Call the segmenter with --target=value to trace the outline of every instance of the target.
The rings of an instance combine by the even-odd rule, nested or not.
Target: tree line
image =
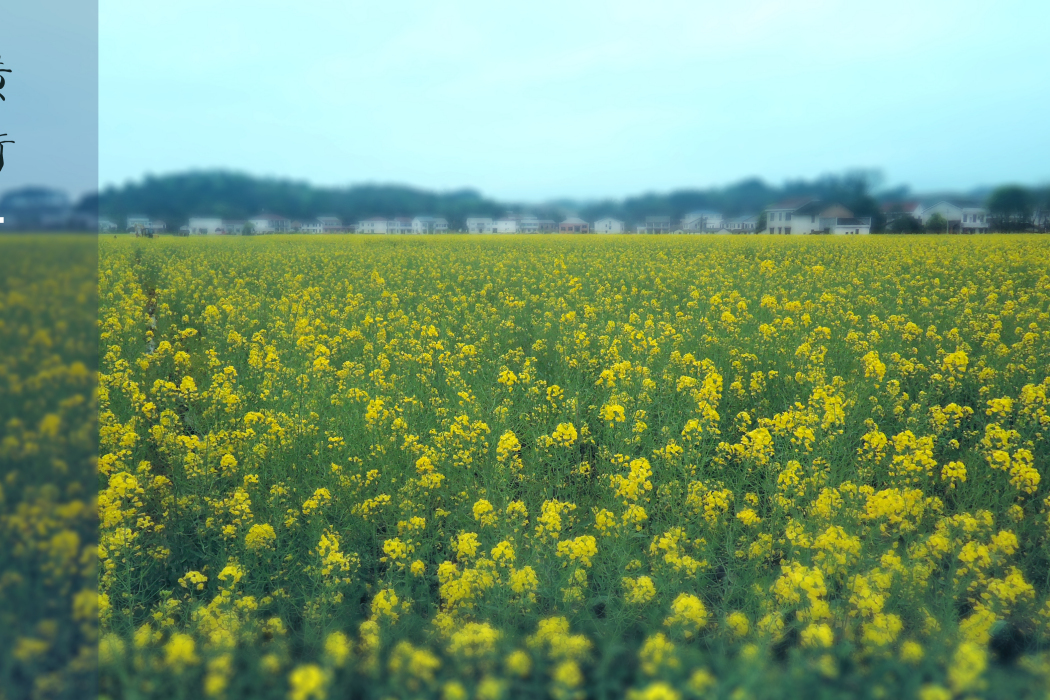
[[[808,180],[793,180],[776,187],[754,177],[723,187],[678,190],[667,193],[648,193],[617,200],[582,201],[558,200],[538,205],[497,201],[471,189],[438,193],[408,186],[369,184],[340,187],[324,187],[288,179],[255,177],[246,174],[219,170],[152,176],[118,187],[110,186],[98,194],[99,215],[120,223],[129,215],[144,215],[165,221],[170,230],[176,230],[194,216],[210,216],[242,220],[263,212],[303,221],[322,215],[335,215],[348,224],[374,216],[390,217],[426,214],[447,218],[451,230],[464,230],[467,216],[501,217],[510,213],[529,213],[556,220],[572,214],[592,221],[607,215],[630,222],[644,221],[646,216],[667,215],[675,222],[694,210],[709,209],[730,216],[760,213],[771,204],[784,198],[811,197],[843,204],[859,217],[872,217],[872,231],[885,230],[887,222],[881,207],[885,202],[905,199],[909,194],[907,187],[877,191],[881,179],[876,171],[855,171]],[[1050,209],[1050,188],[1034,189],[1008,185],[994,190],[988,198],[987,206],[1002,230],[1024,230],[1031,225],[1033,211]]]

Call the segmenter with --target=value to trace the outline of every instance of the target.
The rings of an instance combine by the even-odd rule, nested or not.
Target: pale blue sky
[[[907,183],[918,189],[963,188],[1006,181],[1033,183],[1050,181],[1050,60],[1050,1],[788,0],[589,2],[533,0],[527,3],[386,0],[382,2],[186,0],[176,3],[100,0],[99,133],[101,185],[192,168],[222,167],[331,185],[367,182],[401,183],[441,190],[469,186],[503,199],[538,200],[560,196],[591,198],[727,183],[755,174],[773,183],[856,167],[882,167],[888,184]]]
[[[97,189],[99,168],[98,149],[99,113],[98,90],[98,10],[95,0],[0,0],[0,59],[12,73],[5,74],[4,101],[0,101],[0,132],[16,142],[4,147],[5,166],[0,174],[0,192],[27,185],[43,185],[61,188],[74,197]]]

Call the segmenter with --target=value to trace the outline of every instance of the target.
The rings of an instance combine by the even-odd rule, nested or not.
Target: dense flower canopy
[[[105,694],[228,697],[417,697],[584,697],[629,691],[633,698],[802,696],[818,685],[886,697],[946,698],[998,688],[1036,688],[1050,681],[1050,626],[1047,463],[1050,456],[1050,242],[1037,238],[792,240],[678,237],[465,239],[299,238],[102,241],[100,282],[100,666]]]

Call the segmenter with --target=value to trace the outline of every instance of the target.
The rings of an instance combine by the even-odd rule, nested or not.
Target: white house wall
[[[864,235],[870,233],[870,225],[837,225],[832,228],[832,233],[840,235],[860,234]]]
[[[923,211],[920,218],[925,225],[935,214],[939,214],[950,222],[961,221],[962,215],[962,208],[946,202],[941,202]]]
[[[195,233],[202,231],[207,235],[215,235],[218,229],[222,228],[222,220],[217,218],[196,218],[189,218],[188,227],[191,233]]]
[[[470,233],[490,233],[496,231],[491,218],[471,217],[467,219],[467,231]]]

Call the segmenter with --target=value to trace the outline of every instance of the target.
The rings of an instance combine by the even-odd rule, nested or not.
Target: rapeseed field
[[[518,698],[670,700],[697,698],[855,697],[894,698],[1040,697],[1050,688],[1050,445],[1050,240],[1039,237],[774,238],[760,237],[341,237],[101,240],[99,286],[99,667],[102,695],[112,698]]]
[[[96,515],[98,409],[95,389],[97,374],[97,242],[94,236],[41,235],[0,235],[0,699],[17,700],[24,698],[88,698],[97,696],[98,592],[97,560],[98,522]]]

